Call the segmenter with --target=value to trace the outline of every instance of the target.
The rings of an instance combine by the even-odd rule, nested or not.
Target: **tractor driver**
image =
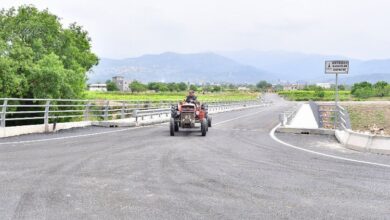
[[[197,96],[196,98],[195,93],[192,89],[191,91],[190,89],[189,94],[186,98],[186,102],[189,103],[193,103],[197,101]]]

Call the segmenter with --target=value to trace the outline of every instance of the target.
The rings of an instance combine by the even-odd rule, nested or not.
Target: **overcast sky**
[[[64,1],[50,0],[0,0],[0,8],[6,8],[23,4],[32,4],[42,9],[47,8],[53,13],[62,18],[62,22],[67,25],[71,22],[76,22],[88,30],[93,41],[93,49],[100,57],[117,58],[122,58],[169,51],[184,52],[225,51],[247,49],[266,51],[271,50],[280,50],[319,54],[340,55],[363,59],[384,58],[390,58],[390,0],[253,0],[108,0],[68,0]]]

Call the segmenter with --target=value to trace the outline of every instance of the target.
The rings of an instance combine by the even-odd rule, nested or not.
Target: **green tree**
[[[130,85],[129,86],[131,90],[133,93],[136,92],[143,92],[147,90],[148,89],[147,86],[138,81],[132,81]]]
[[[1,97],[21,97],[44,98],[78,98],[83,95],[86,83],[86,74],[92,67],[98,63],[98,59],[96,55],[91,52],[91,42],[87,32],[75,23],[66,28],[62,26],[58,17],[52,14],[47,10],[41,11],[32,6],[22,6],[17,9],[0,10],[0,90],[2,93]]]
[[[215,92],[221,92],[222,91],[222,87],[220,86],[213,86],[212,91]]]
[[[167,85],[168,89],[170,92],[174,92],[179,91],[179,87],[178,84],[174,83],[168,83]]]
[[[386,88],[388,85],[388,83],[384,81],[379,81],[373,85],[375,96],[382,97],[383,97],[387,95],[387,91]]]
[[[188,87],[186,83],[182,82],[180,82],[179,84],[178,82],[178,87],[179,91],[184,91],[188,90]]]
[[[279,84],[277,85],[276,85],[274,89],[276,90],[274,91],[283,91],[283,86]]]
[[[198,87],[195,85],[190,85],[190,88],[189,89],[194,91],[198,91]]]
[[[345,85],[338,85],[338,89],[341,91],[345,91],[346,89]]]
[[[256,86],[259,90],[264,91],[270,88],[272,88],[272,84],[271,84],[264,80],[260,81],[260,82],[256,84]]]
[[[367,91],[372,89],[372,84],[368,82],[362,82],[360,83],[356,83],[352,86],[351,93],[352,95],[356,95],[354,94],[359,90],[367,90]]]
[[[321,87],[316,87],[314,94],[315,96],[319,98],[323,98],[325,95],[324,89]]]
[[[107,80],[106,83],[107,87],[107,91],[119,91],[119,89],[117,85],[117,84],[110,80]]]
[[[164,92],[169,90],[167,84],[160,82],[150,82],[147,86],[149,90],[153,90],[157,92]]]

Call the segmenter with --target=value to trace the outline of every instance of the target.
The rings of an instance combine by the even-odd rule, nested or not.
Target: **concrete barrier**
[[[8,127],[0,128],[0,138],[7,137],[22,135],[26,134],[39,133],[44,133],[46,132],[44,123],[40,125],[30,125],[20,126]],[[54,126],[54,124],[49,124],[49,132],[73,128],[84,127],[91,126],[93,122],[89,121],[84,121],[80,122],[76,122],[58,123]]]
[[[369,152],[390,155],[390,137],[386,136],[375,135],[358,133],[353,131],[349,129],[343,130],[336,130],[335,135],[339,142],[343,144],[347,148],[363,152]]]
[[[358,151],[365,152],[369,152],[382,154],[386,154],[390,155],[390,137],[386,136],[375,135],[358,133],[351,130],[350,127],[348,114],[344,109],[343,114],[347,116],[345,120],[347,125],[339,126],[345,129],[338,130],[318,128],[307,126],[306,122],[308,116],[312,124],[319,119],[315,120],[312,116],[310,111],[319,111],[314,107],[314,103],[310,103],[312,109],[309,109],[309,104],[305,104],[298,110],[297,116],[293,117],[291,121],[295,121],[297,123],[283,123],[287,120],[281,116],[280,120],[282,125],[277,130],[277,132],[285,133],[306,134],[335,135],[338,141],[342,144],[347,148]],[[299,114],[305,106],[306,105],[306,110],[303,114],[299,115]],[[339,109],[343,109],[340,106]]]
[[[282,126],[276,130],[276,132],[283,133],[303,134],[308,134],[325,135],[335,135],[335,131],[330,129],[325,129],[321,128],[317,129],[299,128],[284,127]]]

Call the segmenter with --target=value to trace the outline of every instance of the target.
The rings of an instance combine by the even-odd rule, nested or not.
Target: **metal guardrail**
[[[12,125],[25,125],[29,121],[33,124],[44,124],[47,129],[50,122],[55,123],[61,121],[92,121],[116,119],[134,118],[165,114],[170,114],[170,105],[178,103],[170,100],[156,101],[137,101],[115,100],[80,100],[58,99],[31,99],[9,98],[2,98],[0,101],[1,106],[0,121],[0,127],[4,127]],[[242,106],[263,103],[257,99],[256,101],[214,101],[208,102],[209,110],[220,110],[230,108],[234,106]]]
[[[338,118],[337,123],[338,121],[336,128],[339,129],[343,129],[343,130],[347,129],[351,129],[351,127],[349,115],[348,111],[344,108],[342,106],[338,105],[337,107],[338,113]]]
[[[339,105],[335,106],[335,105],[330,103],[328,104],[318,104],[319,109],[320,123],[320,127],[322,128],[339,129],[349,129],[351,128],[349,116],[348,112],[346,109]]]

